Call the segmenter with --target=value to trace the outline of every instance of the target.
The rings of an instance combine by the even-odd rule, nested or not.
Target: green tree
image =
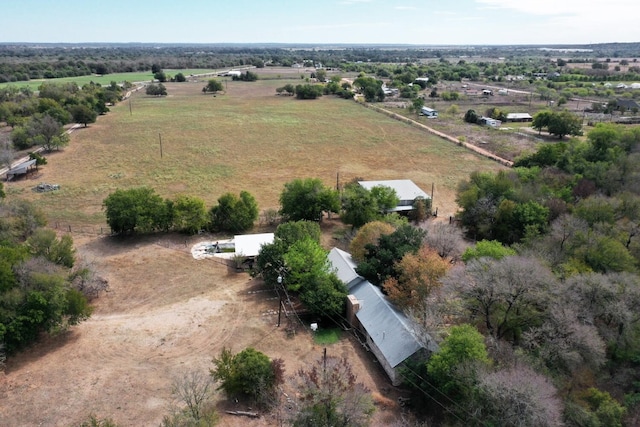
[[[575,136],[582,135],[582,118],[566,110],[558,112],[553,112],[549,120],[547,127],[550,134],[558,136],[560,140],[566,135],[570,135]]]
[[[468,123],[475,124],[478,122],[478,116],[475,110],[471,109],[470,109],[465,113],[464,120],[464,121]]]
[[[97,118],[97,113],[92,109],[85,105],[80,104],[70,107],[70,111],[73,117],[73,120],[77,123],[82,123],[86,128],[89,123],[95,123]]]
[[[278,226],[275,232],[275,238],[280,239],[288,248],[296,242],[304,239],[309,238],[319,244],[321,236],[321,230],[319,224],[316,222],[301,220],[299,221],[292,221],[283,223]]]
[[[420,113],[421,110],[424,106],[424,98],[420,97],[415,97],[412,101],[411,107],[416,114]]]
[[[117,190],[109,195],[103,202],[103,206],[106,214],[107,222],[113,233],[122,234],[140,232],[144,233],[159,230],[166,230],[170,229],[173,222],[172,215],[172,210],[170,204],[166,202],[152,189],[148,187],[140,187],[127,190]]]
[[[185,82],[186,80],[186,78],[183,73],[179,72],[174,76],[174,80],[177,82]]]
[[[153,83],[146,86],[145,92],[147,95],[158,96],[165,96],[167,95],[167,91],[165,86],[162,83],[154,84]]]
[[[321,85],[303,84],[305,85],[297,85],[295,89],[296,99],[316,99],[321,97],[324,91],[324,87]]]
[[[439,350],[433,354],[427,363],[427,370],[429,377],[441,391],[450,397],[460,402],[470,398],[476,385],[478,377],[478,368],[489,363],[488,355],[482,334],[475,328],[468,324],[451,327],[448,335],[441,344]]]
[[[386,222],[380,221],[371,221],[362,226],[351,241],[349,246],[349,250],[353,258],[357,262],[361,262],[365,259],[366,247],[369,244],[376,246],[381,235],[394,233],[395,229],[394,226]]]
[[[210,220],[209,224],[209,228],[216,231],[223,231],[238,232],[245,231],[253,227],[254,223],[258,217],[258,206],[254,197],[249,193],[245,191],[241,191],[239,197],[231,193],[227,193],[218,198],[218,204],[212,207],[209,213]]]
[[[284,256],[284,259],[287,270],[286,281],[286,287],[291,291],[297,292],[304,288],[311,287],[316,279],[329,271],[329,267],[327,253],[319,243],[309,238],[305,238],[296,241],[291,245]]]
[[[280,196],[281,214],[286,220],[293,221],[302,220],[317,221],[321,221],[324,212],[331,212],[338,213],[340,206],[340,200],[338,192],[330,188],[325,187],[319,179],[309,178],[305,179],[296,179],[285,184],[283,191]]]
[[[35,256],[41,256],[53,263],[64,266],[69,268],[73,267],[75,260],[75,250],[73,247],[73,240],[71,236],[67,234],[58,239],[55,232],[49,229],[39,228],[28,238],[26,243],[31,253]]]
[[[388,278],[398,278],[400,273],[396,268],[396,263],[400,261],[407,253],[415,253],[422,245],[423,240],[426,234],[424,230],[406,224],[399,227],[391,234],[384,234],[379,237],[377,244],[366,244],[365,251],[364,260],[359,264],[356,271],[368,280],[380,287]]]
[[[544,110],[537,113],[533,116],[532,125],[533,128],[541,133],[542,130],[548,127],[553,113],[549,110]]]
[[[355,229],[380,217],[380,209],[377,202],[370,190],[363,187],[356,181],[345,186],[342,196],[342,211],[341,218],[344,223],[351,224]]]
[[[174,200],[172,205],[173,209],[173,225],[178,231],[189,234],[195,234],[204,228],[208,221],[207,211],[203,200],[197,197],[184,195],[180,195]]]
[[[260,395],[266,390],[271,391],[282,381],[281,374],[277,369],[278,363],[274,363],[263,353],[249,347],[234,355],[228,348],[223,348],[220,355],[212,360],[214,367],[210,372],[214,380],[220,383],[219,389],[223,390],[228,397],[243,396],[248,397],[259,403],[265,396]]]
[[[516,255],[516,251],[510,248],[505,246],[500,242],[496,240],[481,240],[473,246],[467,248],[462,255],[462,260],[466,263],[472,260],[487,257],[498,260],[508,256],[512,256]]]
[[[216,79],[210,79],[205,87],[203,88],[203,92],[206,93],[208,92],[215,93],[223,90],[224,88],[222,83]]]
[[[154,79],[161,83],[165,82],[167,81],[167,77],[165,73],[163,71],[159,71],[155,73],[154,74]]]
[[[385,96],[382,87],[383,82],[372,77],[361,76],[354,80],[354,86],[360,89],[360,91],[364,94],[366,102],[372,102],[376,101],[380,102],[383,101]]]

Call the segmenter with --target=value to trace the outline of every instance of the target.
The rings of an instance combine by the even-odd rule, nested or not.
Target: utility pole
[[[162,141],[161,137],[161,133],[159,133],[159,139],[160,151],[160,155],[162,159],[163,156]]]

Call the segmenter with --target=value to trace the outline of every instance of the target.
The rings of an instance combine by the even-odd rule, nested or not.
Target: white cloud
[[[476,0],[477,3],[486,5],[491,8],[506,9],[510,9],[529,14],[550,16],[559,15],[586,16],[601,15],[617,16],[622,13],[638,10],[637,0],[610,0],[606,2],[601,2],[578,0],[539,0],[535,1],[509,0]]]
[[[395,9],[398,10],[419,10],[415,7],[411,6],[396,6]]]

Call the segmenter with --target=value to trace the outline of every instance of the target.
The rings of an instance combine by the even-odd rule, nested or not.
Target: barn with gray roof
[[[355,270],[357,266],[350,254],[335,247],[329,254],[329,258],[338,276],[347,286],[349,296],[347,313],[347,317],[352,326],[360,331],[365,337],[368,346],[388,375],[393,385],[398,385],[402,382],[399,369],[405,361],[414,358],[426,358],[431,353],[437,350],[437,345],[427,337],[426,341],[430,343],[426,348],[416,336],[410,324],[409,319],[390,302],[380,289],[363,278]]]

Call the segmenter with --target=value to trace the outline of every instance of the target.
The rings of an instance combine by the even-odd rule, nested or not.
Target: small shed
[[[35,167],[37,160],[35,159],[30,159],[12,167],[6,172],[6,179],[9,180],[13,179],[16,175],[25,175]]]

